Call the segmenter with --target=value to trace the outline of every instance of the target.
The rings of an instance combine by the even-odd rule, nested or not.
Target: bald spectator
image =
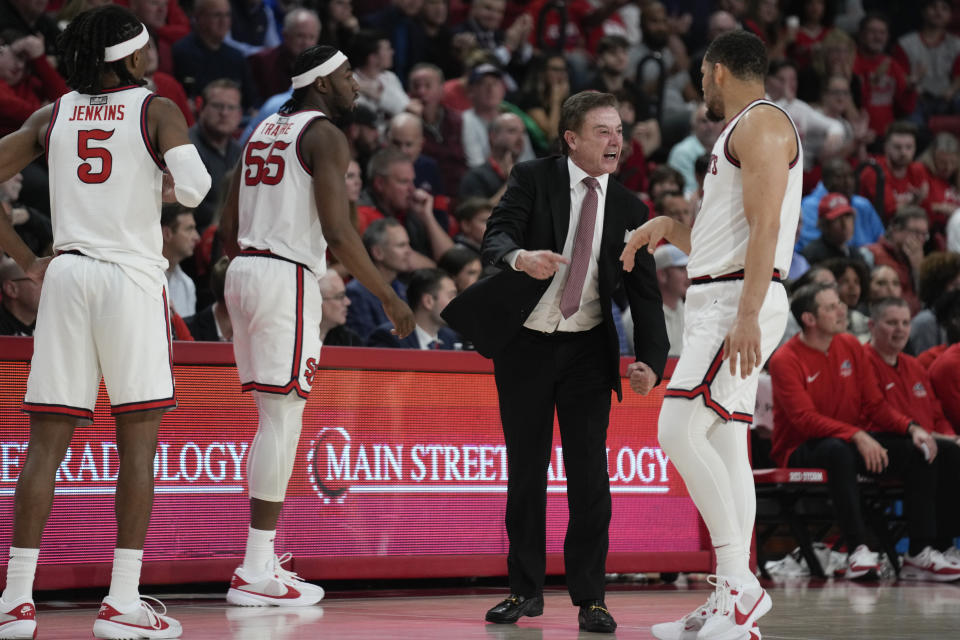
[[[907,116],[914,112],[917,102],[916,79],[891,56],[886,53],[889,37],[889,22],[882,14],[870,13],[861,21],[858,36],[858,49],[852,72],[860,78],[861,102],[869,115],[869,127],[879,137],[885,134],[886,129],[895,119]]]
[[[501,106],[506,93],[505,77],[502,70],[491,64],[481,64],[471,71],[468,81],[468,90],[472,107],[463,113],[463,144],[468,167],[473,168],[482,166],[490,156],[489,128],[501,112]],[[534,160],[532,145],[524,130],[524,148],[516,161]]]
[[[707,109],[705,103],[699,103],[691,118],[691,134],[672,147],[669,153],[667,163],[683,175],[685,183],[684,195],[688,197],[696,192],[698,183],[696,177],[694,167],[696,159],[706,153],[709,154],[723,127],[723,122],[712,122],[707,116]]]
[[[386,217],[398,219],[406,229],[413,254],[410,258],[412,268],[433,267],[435,262],[454,243],[447,232],[449,222],[446,213],[433,209],[434,197],[429,193],[416,187],[414,183],[415,176],[413,164],[407,156],[391,146],[376,153],[368,165],[368,187],[362,195],[358,213],[359,228],[364,229],[374,220]]]
[[[45,51],[47,56],[57,56],[56,40],[61,32],[54,18],[46,12],[48,0],[0,0],[0,30],[11,29],[21,34],[38,36],[42,38]]]
[[[454,215],[459,223],[460,231],[454,238],[455,245],[467,248],[480,257],[483,237],[488,221],[492,212],[493,206],[488,199],[475,197],[463,200],[455,210]]]
[[[853,235],[855,224],[854,220],[856,212],[845,195],[838,193],[828,193],[821,199],[817,208],[818,212],[818,228],[820,232],[820,237],[813,240],[804,247],[802,253],[809,263],[813,265],[830,258],[846,257],[863,260],[861,253],[849,245]]]
[[[438,161],[443,182],[447,189],[452,191],[458,187],[467,168],[462,141],[463,120],[461,114],[442,106],[444,75],[439,67],[428,63],[421,63],[414,66],[409,75],[408,82],[409,96],[422,104],[422,118],[424,130],[424,153]]]
[[[0,255],[0,335],[9,336],[32,336],[35,327],[41,287],[39,283],[27,277],[20,267],[10,258]]]
[[[885,265],[895,270],[899,279],[903,298],[910,304],[911,314],[915,315],[920,310],[920,303],[916,291],[920,265],[924,257],[923,246],[929,238],[929,224],[925,211],[917,206],[909,206],[900,208],[889,223],[885,236],[876,243],[867,246],[875,265]]]
[[[937,319],[946,332],[948,346],[933,362],[929,369],[931,381],[936,394],[942,404],[946,418],[948,419],[956,432],[960,432],[960,376],[958,372],[960,368],[960,290],[954,290],[944,295],[938,300],[935,311]]]
[[[820,236],[818,209],[820,203],[828,193],[838,193],[846,197],[854,211],[854,227],[853,234],[849,242],[850,247],[855,248],[877,242],[884,232],[883,224],[872,203],[862,196],[855,193],[856,179],[853,170],[848,161],[842,158],[835,158],[824,163],[821,181],[811,193],[803,198],[801,204],[801,230],[797,245],[801,249]]]
[[[423,153],[424,138],[422,121],[419,116],[409,113],[399,113],[391,119],[386,132],[387,143],[400,151],[413,162],[415,175],[414,184],[417,189],[422,189],[434,195],[446,195],[438,164],[435,159]]]
[[[525,131],[523,121],[514,113],[502,113],[495,118],[489,129],[490,154],[485,163],[468,171],[464,176],[460,184],[459,195],[461,199],[476,197],[485,198],[493,202],[498,202],[506,188],[507,180],[514,165],[523,152]]]
[[[192,210],[186,208],[178,204],[163,205],[161,213],[162,249],[163,257],[169,262],[166,274],[169,299],[172,309],[180,316],[185,318],[196,314],[196,287],[194,282],[183,270],[180,265],[182,261],[192,256],[200,239]]]
[[[226,256],[222,256],[212,265],[210,273],[210,287],[214,297],[214,302],[209,306],[195,314],[183,319],[195,341],[208,341],[215,342],[219,341],[230,342],[233,334],[231,320],[225,302],[225,278],[230,259]]]
[[[364,346],[364,340],[355,332],[346,326],[349,308],[351,301],[348,295],[342,278],[335,270],[329,269],[319,281],[319,285],[322,298],[322,314],[319,328],[321,343],[326,346]]]
[[[231,33],[226,37],[226,42],[242,52],[247,56],[278,46],[281,41],[276,15],[270,5],[262,0],[230,0],[232,12],[231,19]]]
[[[457,288],[452,278],[442,270],[434,268],[414,271],[407,286],[407,294],[416,323],[414,331],[402,340],[392,333],[393,325],[388,321],[375,329],[368,342],[368,346],[375,347],[427,350],[451,350],[457,348],[461,341],[453,330],[446,326],[446,322],[440,315],[447,305],[457,295]]]
[[[411,249],[407,233],[403,226],[394,218],[382,218],[371,223],[363,233],[362,240],[371,260],[385,282],[389,283],[400,298],[406,301],[406,286],[399,280],[398,275],[410,271]],[[345,291],[350,300],[347,312],[347,327],[366,341],[375,329],[389,320],[379,299],[355,278],[347,284]]]
[[[917,145],[917,127],[909,122],[902,121],[891,124],[886,133],[883,156],[875,159],[883,173],[884,179],[883,210],[878,212],[886,223],[899,208],[908,205],[919,205],[925,200],[929,190],[925,169],[922,163],[915,160]],[[865,170],[860,175],[860,193],[872,202],[876,202],[877,183],[875,173],[871,170]]]
[[[222,199],[222,195],[226,187],[224,183],[227,175],[236,165],[242,152],[242,146],[235,136],[242,118],[241,95],[240,89],[233,80],[221,79],[210,82],[204,89],[202,106],[199,111],[196,124],[188,130],[189,139],[196,147],[212,179],[212,186],[195,212],[197,227],[201,232],[209,226]]]
[[[248,111],[260,104],[255,85],[243,53],[224,42],[231,29],[231,8],[228,0],[196,0],[193,13],[193,31],[173,45],[174,75],[191,98],[202,94],[207,84],[218,79],[230,79],[237,83],[241,91],[243,108]]]
[[[290,88],[290,79],[293,74],[293,64],[297,56],[303,51],[317,44],[321,27],[320,21],[315,11],[298,7],[291,10],[283,18],[283,42],[277,46],[257,52],[248,58],[252,76],[260,96],[266,97],[285,92]]]

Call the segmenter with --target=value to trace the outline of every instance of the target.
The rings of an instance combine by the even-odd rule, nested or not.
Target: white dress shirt
[[[178,264],[166,271],[168,295],[173,310],[184,319],[196,314],[196,288],[192,279],[186,274]]]
[[[599,294],[598,273],[598,260],[603,230],[604,212],[609,176],[605,174],[596,178],[599,184],[597,210],[593,238],[591,258],[588,264],[579,310],[567,319],[562,318],[560,303],[570,264],[561,264],[548,288],[524,324],[529,329],[549,333],[556,331],[571,332],[586,331],[595,327],[603,321]],[[562,255],[572,262],[575,236],[580,217],[581,207],[588,189],[582,180],[589,175],[568,158],[567,163],[570,176],[570,217]],[[508,263],[515,268],[517,251],[513,251],[507,258]]]
[[[431,335],[418,325],[415,325],[415,333],[419,342],[419,350],[430,350],[429,344],[435,341],[439,343],[439,339],[438,335]]]

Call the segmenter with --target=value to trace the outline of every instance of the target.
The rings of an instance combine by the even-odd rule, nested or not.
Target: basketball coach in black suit
[[[566,473],[569,520],[564,546],[565,573],[572,602],[579,607],[579,627],[589,631],[612,632],[617,625],[604,604],[604,579],[611,505],[606,456],[606,433],[613,389],[621,400],[618,340],[612,314],[611,295],[623,285],[634,320],[635,361],[629,368],[631,388],[646,395],[660,381],[669,348],[653,259],[647,251],[639,251],[634,271],[624,272],[619,259],[627,233],[647,221],[647,209],[635,195],[609,176],[617,167],[624,136],[613,95],[582,91],[564,102],[559,127],[563,155],[515,165],[505,193],[488,222],[482,249],[482,261],[501,270],[469,288],[449,303],[443,315],[449,325],[474,343],[479,352],[493,361],[508,462],[508,490],[505,523],[509,540],[508,567],[511,596],[486,612],[488,622],[507,623],[542,614],[545,554],[546,473],[551,454],[554,410],[558,417]]]

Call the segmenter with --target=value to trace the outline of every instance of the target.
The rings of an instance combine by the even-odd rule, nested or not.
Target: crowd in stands
[[[701,64],[706,44],[717,34],[745,27],[766,42],[770,58],[767,97],[792,116],[803,144],[804,194],[793,264],[786,280],[794,311],[781,347],[770,362],[774,406],[773,462],[828,466],[836,504],[854,504],[856,470],[878,472],[889,467],[910,481],[907,498],[913,539],[946,553],[952,520],[938,517],[938,501],[914,489],[936,476],[917,455],[923,445],[954,461],[960,422],[960,2],[853,0],[570,0],[559,5],[548,0],[122,0],[152,34],[148,87],[178,104],[215,186],[197,209],[165,208],[162,234],[177,339],[230,340],[230,319],[222,299],[226,260],[217,234],[218,210],[249,134],[289,98],[292,60],[317,42],[336,46],[348,56],[361,91],[357,106],[343,127],[354,159],[345,177],[356,227],[379,273],[415,310],[418,329],[402,342],[391,335],[380,302],[337,263],[322,277],[324,344],[424,349],[470,349],[441,320],[444,304],[482,275],[480,252],[484,228],[515,163],[558,152],[559,105],[572,93],[588,89],[614,93],[623,122],[624,147],[616,177],[658,214],[695,224],[712,147],[724,124],[711,122],[700,99]],[[68,91],[58,71],[56,35],[78,13],[111,0],[0,0],[0,135],[16,130],[33,111]],[[0,187],[0,206],[35,252],[49,251],[52,242],[46,168],[42,158]],[[9,260],[0,263],[0,333],[29,336],[36,317],[38,291]],[[681,351],[687,257],[668,245],[657,249],[656,261],[673,356]],[[864,538],[859,513],[850,507],[840,522],[852,551]],[[622,353],[629,356],[630,313],[620,321]],[[958,480],[944,471],[938,485],[955,492]]]

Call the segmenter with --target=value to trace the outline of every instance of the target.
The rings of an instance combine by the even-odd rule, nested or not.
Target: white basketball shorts
[[[226,274],[225,299],[233,327],[233,344],[236,362],[243,391],[257,391],[288,395],[292,390],[304,399],[308,396],[317,370],[321,346],[319,331],[322,309],[322,299],[318,282],[312,272],[302,265],[277,256],[241,254],[232,261]]]
[[[693,399],[699,398],[722,419],[752,423],[758,382],[761,366],[756,367],[746,379],[741,378],[738,370],[735,375],[731,375],[728,361],[723,361],[723,344],[736,316],[743,285],[742,279],[691,285],[688,289],[684,311],[684,329],[681,355],[664,395],[670,397]],[[785,288],[778,282],[771,282],[759,315],[762,357],[764,364],[780,342],[786,326],[789,305]]]
[[[61,414],[91,421],[102,374],[109,396],[113,415],[156,409],[168,410],[175,407],[169,310],[165,289],[159,284],[161,296],[151,296],[130,278],[118,264],[66,252],[54,258],[48,267],[42,286],[34,339],[34,349],[23,408],[29,412]]]

